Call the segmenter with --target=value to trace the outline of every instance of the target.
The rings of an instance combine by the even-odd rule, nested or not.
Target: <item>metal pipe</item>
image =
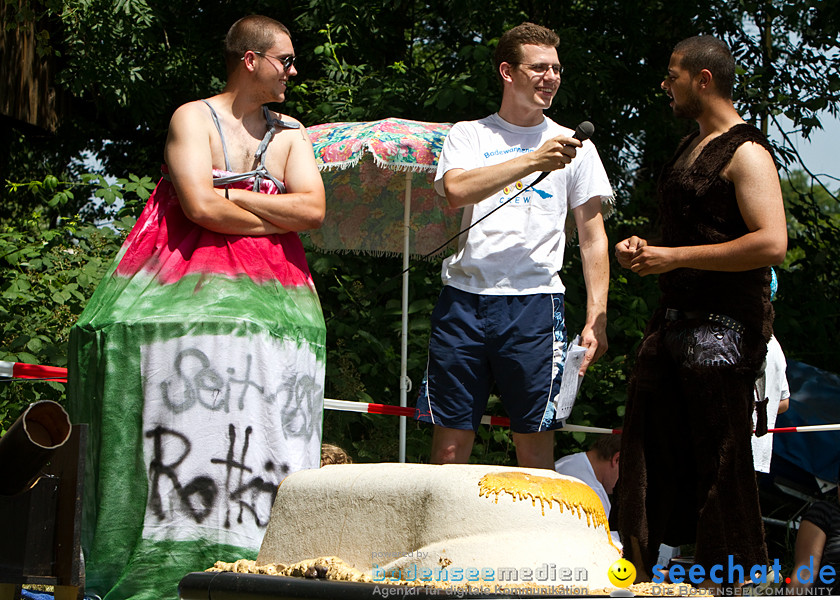
[[[70,438],[72,427],[68,414],[57,402],[47,400],[31,404],[19,417],[0,440],[0,495],[14,495],[28,488],[38,477],[42,468],[49,462],[56,450]]]
[[[408,299],[409,285],[410,222],[412,187],[412,171],[406,171],[405,179],[404,216],[403,262],[401,334],[400,389],[400,407],[407,407],[407,394],[410,389],[410,381],[407,375],[408,334],[408,317],[409,303]],[[407,420],[405,416],[399,416],[399,436],[398,459],[400,463],[406,463],[406,452]]]

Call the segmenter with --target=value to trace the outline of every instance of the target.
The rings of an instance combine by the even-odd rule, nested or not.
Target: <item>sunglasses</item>
[[[296,55],[291,55],[284,57],[279,57],[268,55],[263,52],[259,51],[251,51],[255,54],[262,56],[266,58],[274,59],[282,64],[285,70],[290,69],[294,64],[296,59]],[[240,59],[244,61],[244,56]]]

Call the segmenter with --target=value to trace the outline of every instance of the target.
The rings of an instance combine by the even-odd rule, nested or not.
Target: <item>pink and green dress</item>
[[[300,240],[295,233],[261,236],[222,235],[197,226],[184,215],[172,183],[164,176],[71,334],[68,403],[73,420],[90,424],[83,525],[88,590],[104,598],[177,598],[177,583],[186,573],[211,567],[215,561],[256,558],[279,482],[290,472],[319,467],[325,355],[325,323]],[[232,182],[228,172],[213,170],[218,183],[272,194],[282,192],[259,160],[259,168]],[[275,126],[270,119],[263,152]]]

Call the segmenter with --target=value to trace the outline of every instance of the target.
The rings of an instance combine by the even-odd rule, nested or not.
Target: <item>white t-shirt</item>
[[[786,378],[786,360],[782,349],[775,337],[772,335],[768,343],[764,376],[764,396],[768,398],[767,411],[767,429],[774,428],[779,406],[781,400],[790,398],[789,384]],[[760,437],[752,436],[752,447],[754,462],[754,470],[769,474],[772,455],[772,445],[773,433],[768,433]],[[752,418],[754,428],[757,422],[757,414],[754,409]],[[759,382],[757,386],[760,393],[762,387]],[[756,398],[760,401],[765,398]]]
[[[461,236],[456,253],[443,261],[442,282],[467,292],[492,295],[513,295],[543,293],[562,293],[566,290],[560,278],[566,241],[565,222],[570,210],[598,196],[602,202],[612,202],[613,192],[595,146],[588,139],[572,161],[562,169],[553,171],[534,188],[528,190]],[[539,126],[519,127],[505,121],[497,113],[480,120],[455,123],[445,140],[435,180],[436,191],[443,196],[443,175],[451,169],[469,170],[501,163],[539,148],[544,142],[562,134],[570,137],[574,132],[546,118]],[[482,201],[463,209],[462,230],[479,220],[535,180],[541,173],[535,172]]]
[[[577,478],[592,488],[601,500],[607,518],[609,518],[611,507],[609,497],[605,489],[596,476],[593,468],[586,452],[579,452],[558,459],[555,463],[555,471],[560,474]],[[614,544],[620,548],[622,547],[619,535],[617,531],[611,531],[610,534]]]
[[[574,477],[582,481],[592,488],[601,500],[604,508],[605,514],[609,517],[611,505],[608,495],[604,487],[597,478],[586,452],[578,452],[561,458],[555,462],[555,471],[560,474]]]

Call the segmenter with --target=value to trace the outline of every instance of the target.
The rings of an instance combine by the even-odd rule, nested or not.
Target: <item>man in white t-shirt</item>
[[[592,488],[601,501],[607,518],[609,518],[611,507],[609,496],[613,491],[619,476],[619,461],[621,441],[621,434],[600,435],[587,451],[571,454],[558,459],[554,465],[554,470],[560,474],[577,478]],[[620,539],[617,531],[611,531],[611,536],[615,545],[621,547]]]
[[[771,336],[767,346],[765,369],[756,383],[756,407],[753,412],[753,425],[756,431],[752,438],[752,447],[755,471],[769,473],[772,455],[773,434],[765,431],[775,427],[776,417],[787,410],[790,397],[789,385],[786,376],[786,360],[782,349],[775,336]]]
[[[766,431],[774,428],[778,414],[784,413],[789,408],[790,396],[789,386],[786,376],[786,358],[778,341],[773,334],[768,342],[764,368],[755,385],[755,406],[752,419],[754,431],[752,438],[752,448],[755,471],[769,473],[771,466],[773,434]],[[771,267],[770,301],[775,301],[778,289],[778,279],[775,269]]]
[[[611,202],[613,192],[594,144],[573,139],[573,132],[544,116],[560,86],[562,69],[556,50],[559,39],[554,32],[527,22],[506,32],[500,39],[494,60],[504,90],[499,112],[481,120],[456,123],[445,141],[436,176],[435,186],[452,207],[463,207],[463,228],[471,228],[460,236],[457,251],[443,262],[442,279],[444,287],[433,314],[427,373],[417,402],[417,419],[435,424],[431,455],[433,463],[466,463],[494,380],[510,420],[519,466],[553,469],[553,431],[563,425],[556,417],[556,400],[565,359],[567,336],[564,319],[564,287],[560,275],[566,242],[565,223],[570,214],[577,230],[587,291],[586,319],[580,343],[588,349],[580,374],[606,351],[606,308],[609,272],[608,245],[601,212],[602,204]]]
[[[602,502],[605,512],[608,518],[611,509],[611,505],[608,494],[612,493],[619,476],[619,461],[621,442],[621,434],[600,435],[587,452],[579,452],[562,457],[556,461],[554,467],[556,472],[579,479],[591,487],[596,493]]]

